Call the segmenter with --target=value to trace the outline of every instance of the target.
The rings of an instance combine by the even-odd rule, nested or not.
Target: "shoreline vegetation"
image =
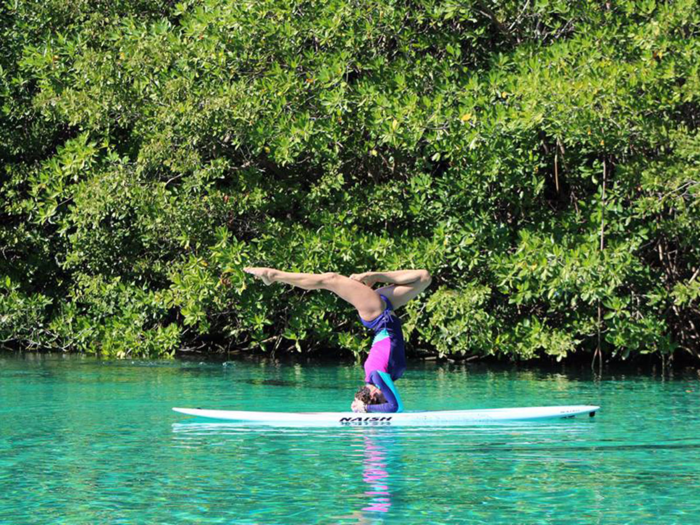
[[[267,266],[305,273],[382,271],[425,267],[434,278],[430,290],[401,310],[409,354],[419,348],[451,360],[613,363],[700,363],[700,12],[694,0],[595,2],[542,1],[448,2],[346,1],[116,0],[109,2],[32,0],[0,3],[0,348],[8,350],[75,352],[118,358],[166,358],[198,351],[263,355],[331,354],[362,358],[370,342],[355,313],[329,294],[263,286],[242,273],[243,266]]]

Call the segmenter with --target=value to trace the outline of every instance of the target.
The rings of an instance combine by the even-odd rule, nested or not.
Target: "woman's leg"
[[[389,285],[374,290],[379,294],[386,296],[392,304],[395,310],[404,305],[424,291],[431,284],[432,278],[427,270],[398,270],[400,271],[378,272],[368,272],[357,275],[361,280],[368,279],[368,282],[386,283]]]
[[[379,295],[369,287],[357,281],[336,273],[330,272],[321,274],[291,273],[269,268],[244,268],[244,271],[262,279],[265,284],[270,284],[274,282],[283,282],[306,290],[323,289],[331,291],[354,306],[362,318],[366,320],[372,320],[383,312],[383,302]]]

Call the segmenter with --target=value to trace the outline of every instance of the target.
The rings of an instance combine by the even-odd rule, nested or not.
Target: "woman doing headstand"
[[[331,291],[355,307],[364,326],[372,330],[375,334],[369,355],[364,365],[365,375],[365,385],[356,394],[351,407],[354,412],[396,412],[402,410],[402,405],[393,382],[402,376],[406,367],[404,343],[400,320],[394,312],[426,289],[432,280],[427,270],[407,270],[384,272],[366,272],[348,277],[332,272],[320,274],[290,273],[270,268],[247,268],[243,270],[261,279],[267,285],[277,282],[283,282],[306,290],[323,289]],[[388,284],[374,291],[371,287],[378,282]]]

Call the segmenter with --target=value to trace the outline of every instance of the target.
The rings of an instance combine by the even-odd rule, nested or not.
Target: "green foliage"
[[[404,320],[410,342],[446,354],[563,358],[599,347],[609,356],[683,351],[700,355],[700,206],[699,61],[700,11],[695,1],[574,3],[561,0],[436,2],[432,0],[352,2],[346,0],[234,2],[227,0],[10,1],[0,2],[0,286],[0,340],[7,346],[71,349],[115,356],[170,355],[178,348],[202,346],[270,351],[365,351],[368,341],[352,309],[332,295],[255,284],[240,271],[244,265],[269,265],[293,271],[351,273],[371,269],[428,268],[434,276],[432,291],[405,307]]]
[[[424,312],[415,308],[422,308],[416,304],[410,304],[411,312],[415,317],[415,322],[404,325],[408,334],[417,331],[422,339],[435,348],[441,355],[457,353],[491,355],[496,353],[495,341],[497,337],[498,318],[488,311],[488,307],[491,291],[488,287],[472,284],[461,290],[456,290],[441,286],[427,300],[423,308]]]

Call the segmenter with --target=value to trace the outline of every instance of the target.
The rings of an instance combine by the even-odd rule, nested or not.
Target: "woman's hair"
[[[373,398],[372,392],[368,386],[363,386],[356,392],[355,397],[366,405],[377,404],[382,404],[388,402],[384,396],[380,390]]]

